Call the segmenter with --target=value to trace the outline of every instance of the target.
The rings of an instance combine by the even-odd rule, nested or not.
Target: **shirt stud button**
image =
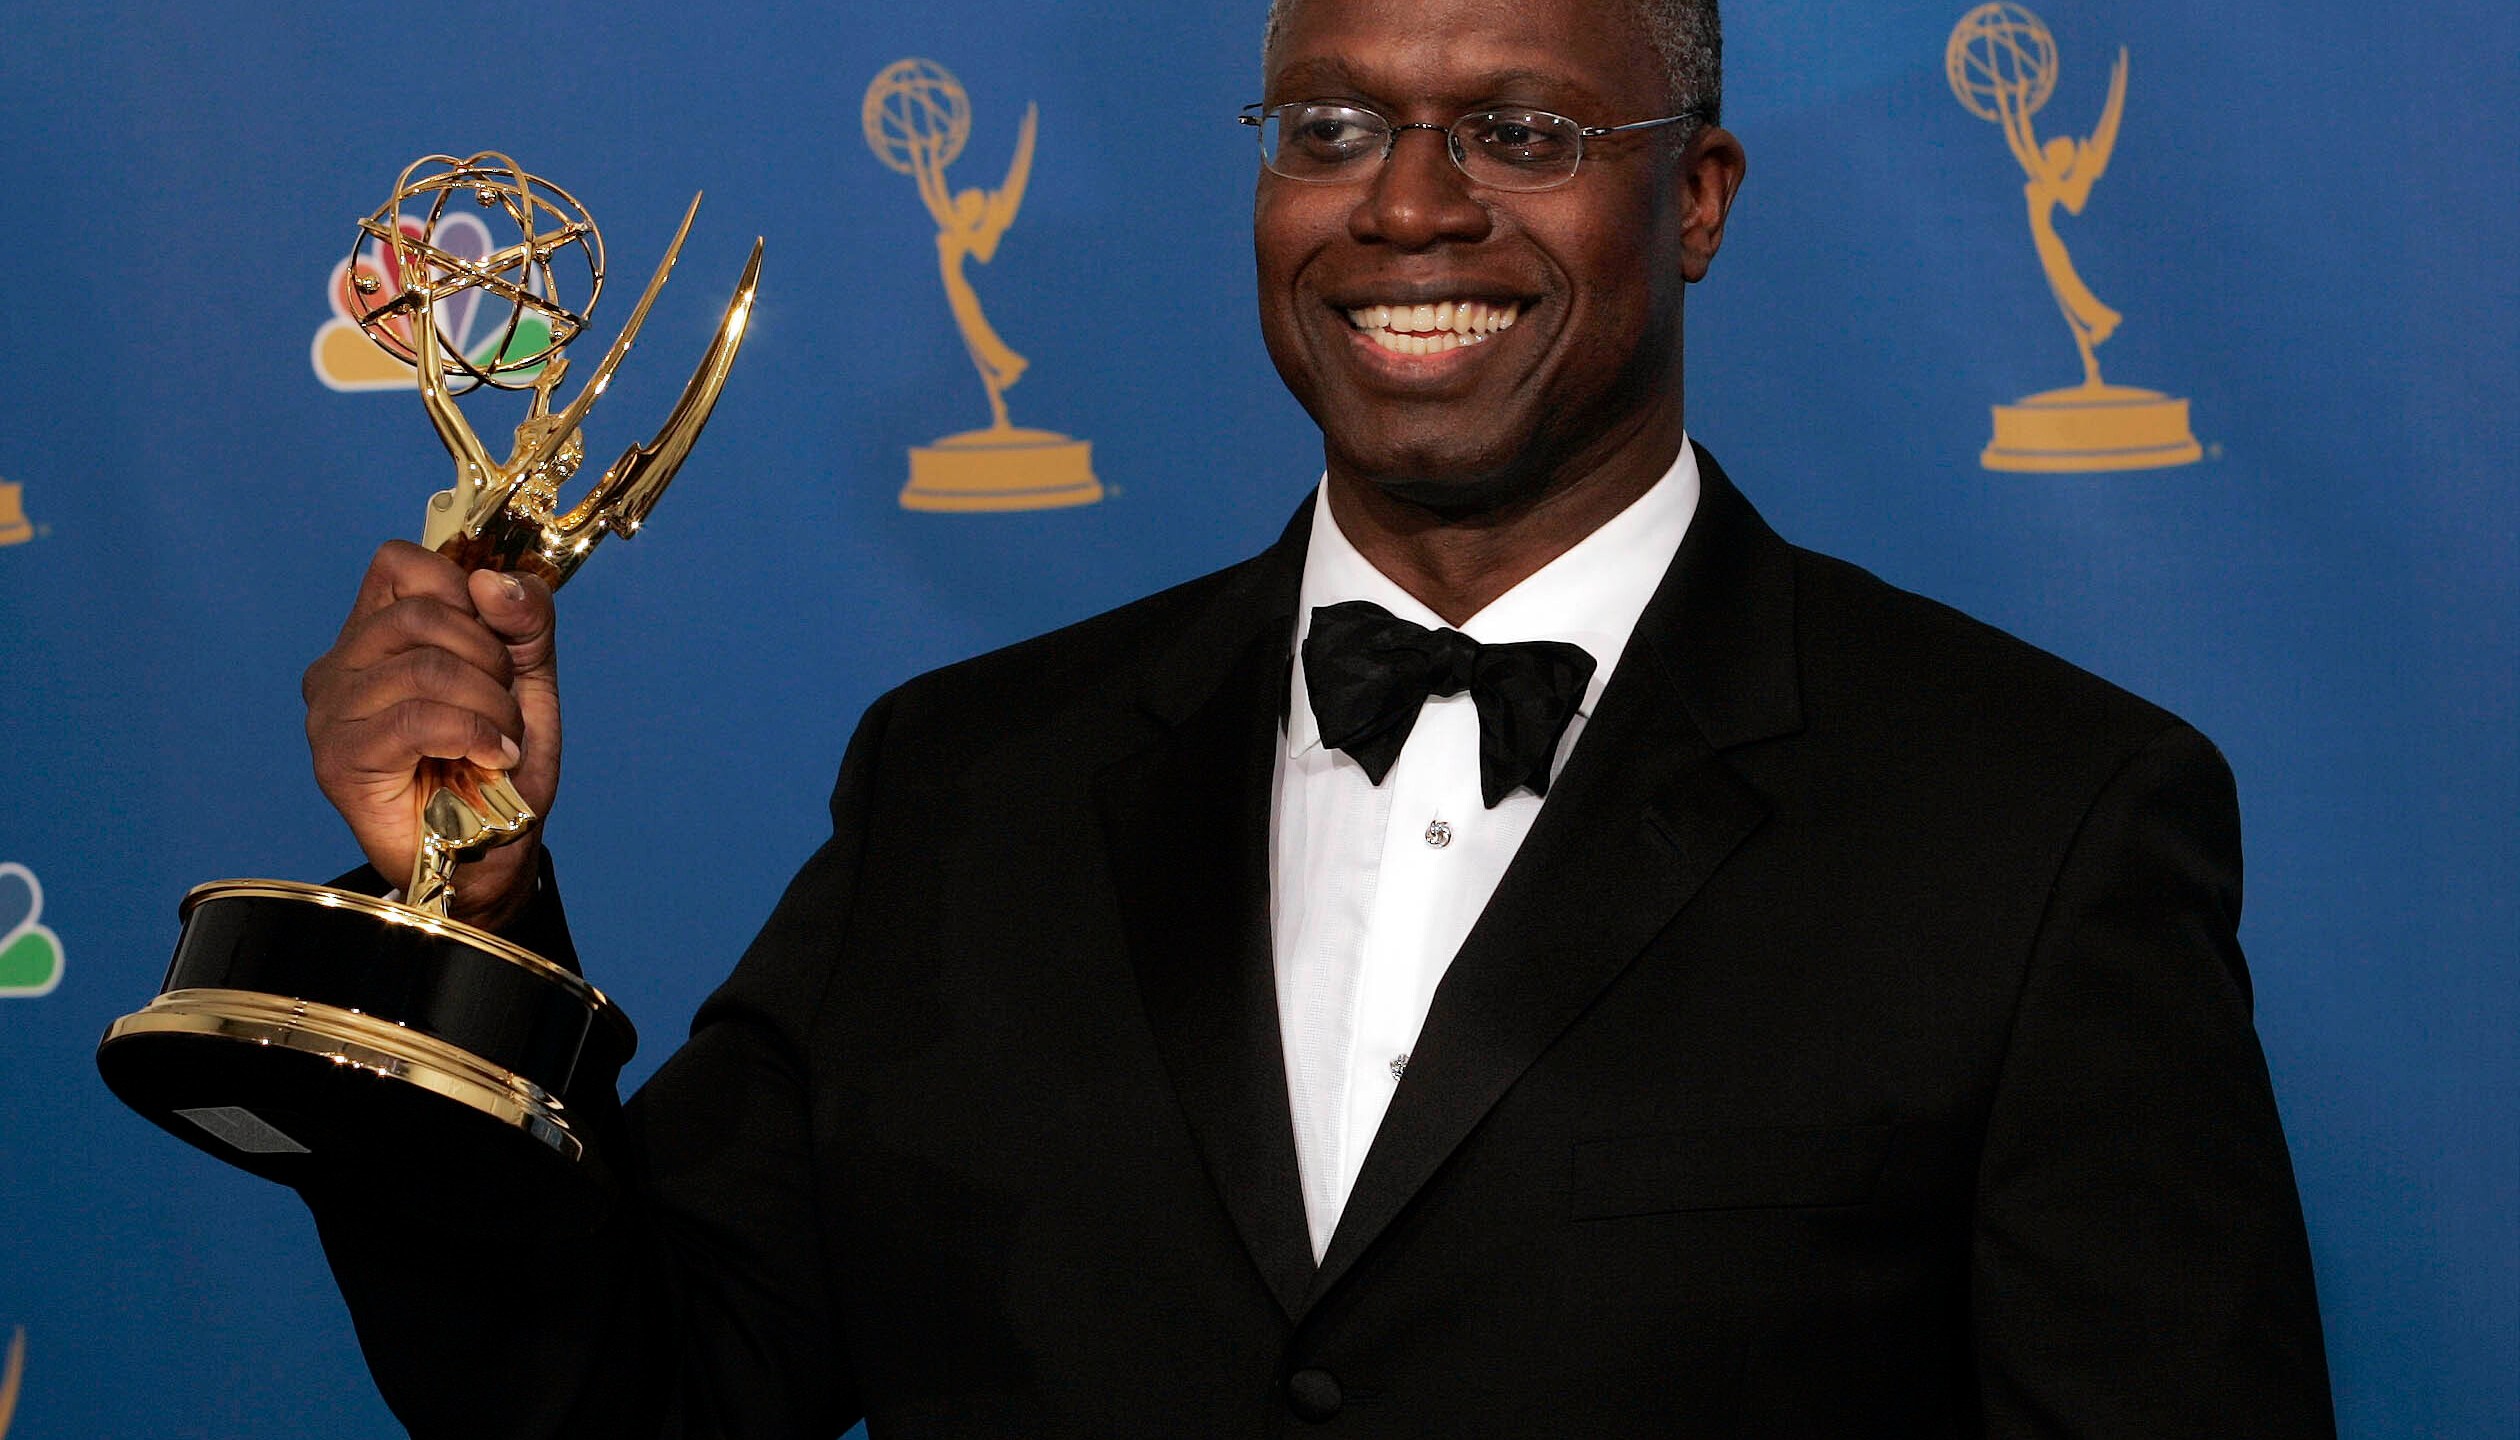
[[[1403,1078],[1410,1059],[1409,1052],[1401,1052],[1393,1057],[1389,1063],[1389,1071],[1395,1082],[1399,1081]]]
[[[1306,1368],[1292,1373],[1285,1382],[1288,1406],[1300,1419],[1317,1424],[1329,1422],[1340,1413],[1344,1398],[1341,1388],[1333,1376],[1320,1368]]]
[[[1453,841],[1453,830],[1449,822],[1439,819],[1430,823],[1424,833],[1425,844],[1435,848],[1445,848]]]

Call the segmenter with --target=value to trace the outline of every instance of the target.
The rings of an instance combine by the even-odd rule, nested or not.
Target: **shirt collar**
[[[1693,445],[1684,437],[1671,469],[1628,507],[1456,628],[1483,644],[1559,639],[1584,648],[1598,663],[1576,713],[1589,717],[1645,609],[1676,555],[1697,507],[1701,485]],[[1287,755],[1300,755],[1320,744],[1300,655],[1317,607],[1355,600],[1371,601],[1400,618],[1435,629],[1447,623],[1372,565],[1340,530],[1328,501],[1325,474],[1316,500],[1300,590],[1287,724]]]

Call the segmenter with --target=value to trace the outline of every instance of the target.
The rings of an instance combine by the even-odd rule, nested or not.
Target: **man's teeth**
[[[1481,343],[1514,324],[1519,314],[1519,304],[1497,305],[1475,300],[1449,300],[1434,304],[1362,307],[1346,312],[1352,324],[1382,348],[1399,354],[1428,355]]]

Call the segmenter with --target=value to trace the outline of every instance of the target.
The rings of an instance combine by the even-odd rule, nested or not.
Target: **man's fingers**
[[[505,736],[522,737],[525,723],[517,699],[502,680],[440,648],[415,648],[398,653],[380,664],[346,675],[338,687],[323,698],[325,717],[336,723],[354,723],[372,719],[406,701],[423,699],[480,714]]]
[[[324,662],[351,672],[383,664],[397,654],[413,649],[439,649],[505,683],[513,681],[515,665],[506,642],[470,610],[468,599],[461,610],[435,598],[413,597],[394,600],[354,621]]]
[[[506,769],[504,741],[483,717],[454,707],[414,699],[367,720],[338,728],[316,759],[317,778],[337,804],[352,801],[363,816],[372,795],[408,793],[417,769],[416,755],[466,759],[490,769]]]
[[[428,598],[465,611],[471,608],[463,570],[444,557],[405,540],[385,541],[372,558],[342,632],[345,639],[363,616],[403,598]]]
[[[376,552],[338,639],[305,673],[306,727],[317,780],[373,862],[389,873],[407,865],[420,821],[413,794],[422,760],[465,761],[483,769],[508,771],[535,811],[548,814],[560,763],[560,731],[549,590],[527,576],[509,584],[493,573],[468,573],[444,557],[406,542],[389,542]],[[532,889],[532,845],[511,846],[467,866],[465,891],[476,917],[504,912]]]
[[[538,672],[550,666],[553,653],[554,609],[551,591],[541,579],[528,574],[482,572],[475,572],[468,578],[470,602],[485,624],[500,636],[518,673]]]
[[[350,770],[376,776],[411,775],[415,757],[469,760],[486,769],[507,770],[517,762],[518,749],[486,716],[474,711],[430,700],[411,699],[393,705],[370,720],[345,728],[341,759]]]

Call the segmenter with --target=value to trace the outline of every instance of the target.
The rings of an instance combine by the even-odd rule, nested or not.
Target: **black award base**
[[[374,897],[288,881],[240,880],[198,886],[182,904],[183,931],[162,992],[147,1008],[113,1022],[98,1049],[98,1067],[117,1096],[171,1133],[252,1173],[296,1187],[352,1177],[408,1178],[460,1188],[471,1178],[543,1173],[564,1184],[586,1156],[585,1143],[562,1099],[582,1063],[616,1067],[636,1049],[635,1033],[622,1012],[579,975],[484,930]]]

